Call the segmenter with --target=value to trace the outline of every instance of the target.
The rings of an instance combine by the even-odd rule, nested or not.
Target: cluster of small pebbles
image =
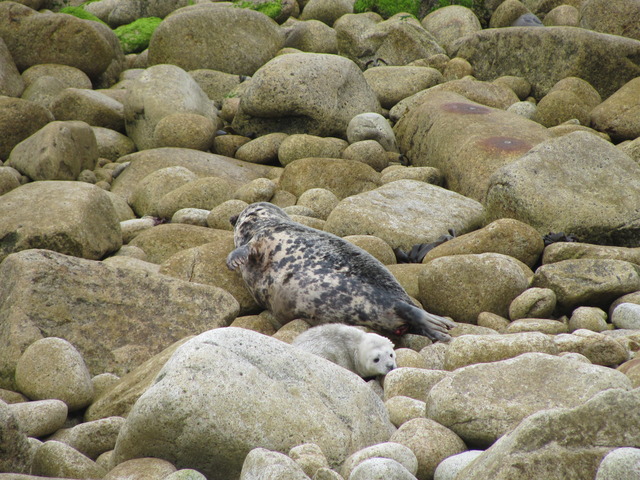
[[[353,0],[284,0],[276,21],[257,11],[205,0],[98,0],[85,6],[105,24],[55,12],[61,7],[51,0],[0,1],[0,480],[70,479],[229,480],[411,480],[640,479],[640,114],[640,7],[637,0],[483,0],[471,9],[456,5],[430,11],[434,1],[422,0],[420,19],[407,14],[354,13]],[[448,345],[410,334],[394,339],[398,369],[371,381],[289,344],[310,325],[298,319],[284,325],[258,305],[225,260],[234,247],[230,217],[261,200],[280,206],[297,222],[341,236],[381,260],[421,307],[457,321]],[[143,53],[124,55],[112,29],[149,15],[163,18]],[[419,258],[405,255],[399,263],[396,252],[422,251]]]

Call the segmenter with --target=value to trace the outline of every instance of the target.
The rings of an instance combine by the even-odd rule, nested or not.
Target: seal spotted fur
[[[249,205],[233,222],[235,248],[227,258],[227,266],[232,270],[239,269],[245,283],[257,302],[270,311],[283,323],[296,319],[302,319],[313,325],[336,323],[365,326],[382,333],[399,335],[410,333],[426,336],[433,341],[447,341],[451,338],[446,331],[456,324],[447,318],[431,314],[413,305],[409,296],[383,264],[363,250],[335,235],[294,222],[282,209],[269,203],[262,202]]]
[[[339,324],[327,324],[311,328],[296,337],[292,343],[296,347],[324,358],[365,378],[383,375],[396,368],[396,363],[393,343],[388,338],[372,333],[367,333],[356,327]]]

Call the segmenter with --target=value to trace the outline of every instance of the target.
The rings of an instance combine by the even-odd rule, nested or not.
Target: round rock
[[[16,367],[15,380],[20,391],[33,400],[58,399],[66,403],[70,411],[74,411],[86,406],[92,401],[94,392],[89,371],[81,355],[74,346],[64,339],[54,337],[50,337],[36,341],[27,348],[18,361]]]

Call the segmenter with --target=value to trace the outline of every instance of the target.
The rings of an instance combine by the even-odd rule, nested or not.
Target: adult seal
[[[294,222],[282,209],[269,203],[262,202],[249,205],[237,218],[233,218],[235,248],[227,258],[227,266],[232,270],[239,269],[245,283],[257,302],[270,311],[283,323],[296,319],[302,319],[313,325],[332,323],[366,326],[381,333],[399,335],[410,333],[426,336],[433,341],[449,341],[451,336],[446,332],[456,324],[449,319],[429,313],[415,306],[409,296],[383,264],[363,250],[335,235]]]

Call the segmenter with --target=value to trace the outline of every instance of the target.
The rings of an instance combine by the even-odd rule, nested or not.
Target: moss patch
[[[162,20],[157,17],[149,17],[145,18],[141,18],[129,24],[118,27],[114,31],[120,42],[124,53],[127,54],[140,52],[147,48],[152,35],[155,30]]]
[[[361,13],[371,11],[379,14],[386,19],[398,13],[408,13],[417,17],[419,12],[420,4],[420,0],[356,0],[354,7],[354,13]]]
[[[64,13],[75,16],[75,17],[87,20],[95,21],[106,25],[104,22],[94,15],[86,11],[80,6],[75,7],[73,6],[69,6],[63,8],[59,10],[59,13]]]
[[[277,18],[281,14],[282,10],[282,0],[276,0],[271,2],[259,3],[254,3],[250,1],[241,0],[234,2],[234,6],[241,8],[247,8],[258,11],[268,16],[273,19]]]

